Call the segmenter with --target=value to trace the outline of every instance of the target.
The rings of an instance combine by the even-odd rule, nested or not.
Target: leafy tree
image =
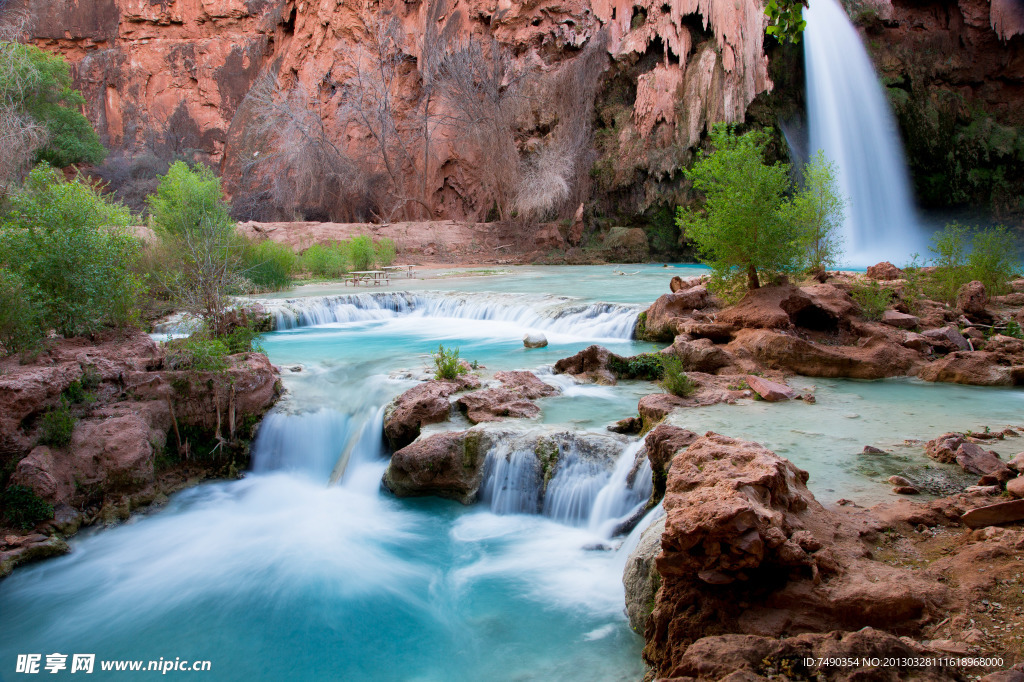
[[[1005,226],[997,226],[976,231],[973,237],[971,250],[967,257],[967,274],[970,280],[982,281],[989,297],[1008,293],[1011,289],[1009,282],[1019,269],[1019,245],[1014,237]]]
[[[129,229],[131,215],[125,207],[109,202],[93,187],[77,179],[67,182],[60,173],[45,163],[32,170],[25,182],[9,199],[10,211],[0,222],[0,264],[19,275],[26,286],[37,294],[41,322],[65,336],[94,333],[103,325],[128,323],[134,318],[140,283],[132,270],[141,247]]]
[[[36,160],[47,162],[58,167],[84,162],[98,164],[106,157],[106,151],[88,120],[78,109],[86,103],[80,92],[72,88],[69,66],[61,56],[52,54],[33,46],[5,40],[0,45],[0,57],[5,62],[0,71],[0,102],[5,102],[40,126],[45,133],[40,139],[41,144],[36,151]]]
[[[785,194],[790,186],[788,166],[780,163],[769,165],[764,162],[764,153],[769,137],[764,131],[753,131],[737,136],[731,127],[719,124],[713,130],[709,138],[715,150],[704,155],[686,174],[696,189],[705,196],[703,213],[680,207],[676,220],[685,237],[695,242],[702,262],[710,266],[717,284],[738,284],[745,276],[747,288],[760,288],[762,276],[771,277],[800,270],[804,246],[798,226],[785,218],[788,208]]]
[[[806,26],[806,22],[802,16],[804,4],[801,0],[768,0],[764,10],[769,20],[766,33],[773,36],[781,43],[798,43]]]
[[[228,330],[227,312],[230,295],[244,289],[245,281],[240,272],[243,243],[235,232],[235,226],[223,197],[219,180],[207,166],[199,164],[192,168],[180,161],[173,164],[161,179],[156,194],[150,197],[149,204],[156,232],[171,255],[171,268],[159,276],[163,285],[175,301],[187,311],[201,318],[216,337],[224,336]]]
[[[0,345],[6,353],[20,352],[36,346],[44,336],[45,331],[42,324],[39,302],[39,292],[28,285],[20,275],[6,269],[0,269]]]
[[[842,254],[842,237],[840,233],[843,223],[846,200],[839,192],[836,176],[837,172],[835,164],[827,160],[822,150],[818,150],[814,157],[804,166],[802,187],[794,196],[785,217],[799,228],[806,251],[806,262],[809,272],[819,272],[837,265]]]

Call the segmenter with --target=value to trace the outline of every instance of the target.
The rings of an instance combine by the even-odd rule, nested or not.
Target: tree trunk
[[[756,268],[753,264],[749,264],[747,273],[748,283],[748,289],[752,290],[760,288],[760,284]]]

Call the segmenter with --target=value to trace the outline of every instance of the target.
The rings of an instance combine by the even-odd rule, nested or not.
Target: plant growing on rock
[[[953,222],[933,235],[930,249],[935,256],[932,261],[935,269],[930,278],[929,294],[938,300],[951,304],[955,302],[959,289],[968,282],[975,280],[984,283],[987,296],[1000,295],[1010,291],[1009,283],[1018,268],[1019,244],[1006,227],[972,228]]]
[[[873,280],[866,283],[857,283],[854,287],[851,295],[855,303],[860,307],[862,316],[866,319],[876,321],[880,320],[892,301],[893,293],[891,289],[881,287],[878,282]]]
[[[46,445],[62,447],[70,443],[77,420],[71,413],[69,403],[65,397],[61,396],[60,401],[57,406],[50,409],[40,419],[40,442]]]
[[[687,397],[693,394],[697,390],[698,385],[686,375],[682,361],[676,356],[666,356],[662,359],[663,375],[661,382],[661,386],[669,393],[681,397]]]
[[[764,154],[769,138],[765,132],[755,130],[738,136],[730,126],[715,125],[709,138],[714,151],[708,153],[684,174],[705,197],[704,211],[700,212],[680,207],[676,220],[684,236],[696,243],[700,259],[712,269],[715,282],[722,288],[745,278],[747,289],[760,288],[762,278],[798,271],[801,263],[800,233],[795,225],[784,217],[785,193],[790,185],[787,165],[779,163],[769,165],[764,162]]]
[[[435,368],[435,379],[440,380],[453,380],[457,379],[459,375],[467,373],[468,369],[460,362],[460,352],[458,347],[447,349],[441,344],[436,352],[431,354]]]
[[[220,372],[227,368],[228,364],[227,357],[230,351],[228,345],[220,339],[211,338],[200,332],[183,339],[172,341],[169,345],[166,361],[167,366],[174,370],[189,370],[199,372]]]
[[[11,485],[5,489],[0,498],[3,515],[11,525],[22,530],[27,530],[35,526],[38,522],[53,518],[54,512],[53,506],[36,495],[33,489],[22,485]]]

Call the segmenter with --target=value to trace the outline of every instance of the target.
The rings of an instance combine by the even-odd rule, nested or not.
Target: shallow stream
[[[101,659],[206,659],[213,662],[209,680],[638,680],[643,676],[642,639],[630,630],[623,613],[622,569],[626,556],[603,524],[628,509],[642,492],[614,491],[619,471],[578,473],[591,478],[586,504],[524,515],[491,499],[471,507],[436,499],[398,500],[380,491],[379,482],[387,463],[380,437],[383,406],[424,371],[437,344],[460,347],[461,357],[495,369],[532,369],[565,392],[541,401],[541,423],[602,432],[609,422],[635,414],[637,398],[656,389],[642,381],[612,387],[578,386],[549,373],[551,363],[596,342],[627,355],[656,347],[628,339],[637,313],[664,291],[671,274],[696,274],[696,268],[625,267],[630,276],[596,267],[523,268],[508,275],[407,282],[408,296],[319,286],[274,299],[283,330],[268,335],[262,344],[281,372],[288,394],[266,419],[254,444],[253,471],[244,480],[206,484],[176,495],[165,508],[114,528],[84,532],[72,541],[72,554],[19,570],[0,584],[0,678],[13,677],[17,653],[94,653]],[[800,379],[796,383],[816,391],[817,405],[752,402],[691,410],[676,421],[700,433],[710,429],[763,442],[811,472],[810,487],[820,498],[874,501],[890,496],[884,478],[898,470],[921,470],[927,463],[918,447],[904,447],[903,439],[931,437],[945,430],[1003,426],[1020,420],[1021,391],[931,385],[913,381],[862,382]],[[520,342],[525,331],[542,331],[551,345],[526,351]],[[328,485],[342,452],[351,447],[351,460],[338,485]],[[868,458],[859,453],[868,443],[891,449],[894,455]],[[97,670],[93,679],[127,677]]]

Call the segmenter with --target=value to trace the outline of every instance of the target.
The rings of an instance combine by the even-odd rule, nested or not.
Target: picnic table
[[[387,270],[373,270],[371,271],[354,271],[350,272],[350,278],[344,280],[346,284],[350,283],[355,286],[361,283],[377,285],[390,283]]]
[[[416,266],[410,264],[401,264],[397,265],[384,266],[382,269],[387,272],[392,272],[399,273],[405,270],[407,277],[412,277],[412,268]]]

